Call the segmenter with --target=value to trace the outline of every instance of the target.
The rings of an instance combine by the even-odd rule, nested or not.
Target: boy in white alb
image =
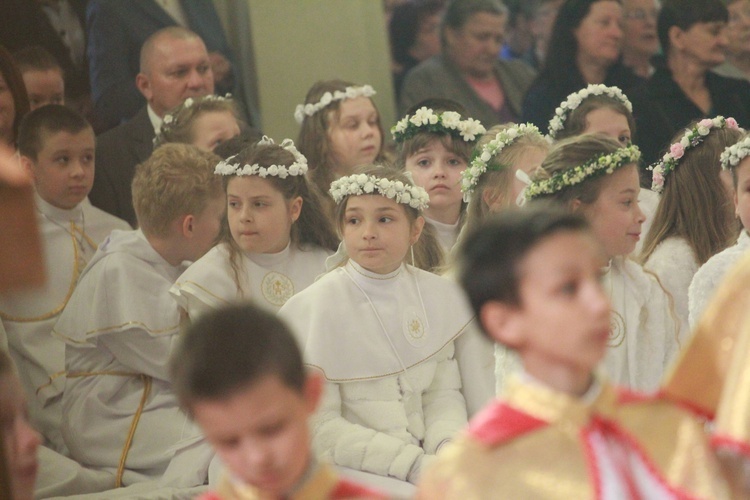
[[[743,228],[736,244],[717,254],[707,261],[696,273],[690,285],[688,292],[689,320],[690,326],[695,327],[715,291],[731,267],[750,251],[750,238],[748,231],[750,224],[750,136],[745,136],[741,141],[727,148],[721,156],[722,168],[731,171],[734,188],[734,201],[736,215],[740,218]]]
[[[169,288],[184,269],[184,261],[196,260],[211,247],[219,233],[225,200],[220,180],[212,172],[219,158],[189,145],[169,144],[156,150],[148,160],[137,167],[133,183],[133,201],[141,230],[124,232],[116,231],[104,242],[83,273],[77,288],[52,332],[66,341],[65,363],[67,376],[63,401],[63,436],[73,458],[86,466],[114,472],[118,486],[158,478],[164,486],[186,487],[204,484],[212,454],[198,429],[180,409],[168,378],[168,360],[177,340],[179,329],[178,306],[169,294]]]
[[[29,113],[21,124],[18,141],[22,165],[32,176],[36,189],[37,220],[44,246],[47,281],[41,288],[0,296],[0,321],[8,336],[10,353],[17,367],[28,402],[31,420],[52,448],[64,454],[65,449],[60,432],[61,419],[60,398],[64,384],[64,344],[51,335],[52,327],[71,296],[80,274],[100,243],[114,229],[129,229],[127,223],[92,206],[87,199],[94,177],[94,158],[95,140],[92,128],[77,112],[60,105],[49,105]]]

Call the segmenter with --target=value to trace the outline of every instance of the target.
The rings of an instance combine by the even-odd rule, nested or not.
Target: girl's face
[[[617,256],[631,254],[640,238],[641,225],[645,221],[645,217],[638,204],[638,195],[640,190],[638,170],[634,163],[620,168],[605,178],[599,195],[596,201],[589,205],[583,205],[578,200],[574,201],[573,208],[580,209],[591,225],[594,235],[601,241],[609,258]]]
[[[527,185],[517,178],[515,172],[519,170],[530,176],[539,168],[546,157],[547,153],[543,150],[536,147],[527,147],[519,156],[512,168],[513,170],[512,192],[511,207],[515,201],[526,186]],[[493,209],[493,212],[497,211]]]
[[[298,196],[290,200],[285,199],[282,193],[273,186],[272,181],[256,176],[233,177],[227,184],[227,219],[232,238],[245,253],[277,253],[285,249],[289,243],[292,225],[300,216],[302,205],[302,198]]]
[[[744,158],[736,168],[737,180],[738,178],[737,188],[734,194],[735,213],[740,219],[745,231],[750,231],[750,158]]]
[[[378,122],[378,113],[373,103],[368,97],[361,96],[356,98],[343,100],[340,105],[338,115],[332,111],[329,115],[328,138],[330,145],[333,167],[338,177],[349,175],[353,167],[364,164],[372,163],[379,153],[381,145],[381,134]]]
[[[213,111],[203,113],[194,119],[191,131],[193,145],[205,151],[212,151],[221,143],[240,134],[240,129],[236,118],[230,111]]]
[[[621,145],[626,146],[631,143],[631,132],[627,118],[613,109],[606,107],[591,110],[586,116],[586,127],[583,133],[587,134],[600,133],[604,134],[617,140]]]
[[[605,66],[609,66],[617,60],[620,54],[623,35],[622,24],[622,8],[619,2],[612,0],[594,2],[591,6],[588,14],[574,31],[578,46],[578,55],[581,59]]]
[[[13,133],[13,125],[15,118],[15,105],[11,91],[1,73],[0,75],[0,141],[4,141],[11,142]]]
[[[0,421],[5,447],[5,457],[9,468],[12,490],[15,499],[24,500],[34,498],[34,486],[38,468],[37,455],[37,449],[41,442],[40,434],[30,426],[24,394],[15,375],[7,373],[0,377]]]
[[[403,205],[381,195],[363,195],[348,197],[343,223],[343,238],[348,255],[359,265],[372,272],[380,274],[387,274],[397,269],[404,260],[410,248],[418,239],[425,221],[421,216],[411,222]]]
[[[468,167],[465,159],[448,150],[440,139],[434,139],[423,148],[407,158],[405,162],[405,169],[412,174],[415,184],[424,188],[430,196],[430,206],[427,210],[427,214],[450,211],[451,215],[455,215],[455,221],[459,218],[462,199],[462,193],[460,187],[461,173]]]

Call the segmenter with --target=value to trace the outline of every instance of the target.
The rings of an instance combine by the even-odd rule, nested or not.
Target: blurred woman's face
[[[484,12],[479,12],[470,16],[463,26],[457,30],[446,26],[445,31],[447,55],[459,70],[470,77],[482,79],[490,77],[504,41],[506,21],[506,16]]]
[[[622,8],[619,2],[612,0],[605,0],[592,3],[588,15],[583,19],[578,27],[573,32],[578,44],[578,60],[607,67],[616,62],[620,54],[623,38],[623,17]]]
[[[686,30],[675,28],[674,34],[670,40],[672,51],[677,50],[694,63],[709,69],[723,63],[725,59],[725,52],[729,43],[727,32],[727,24],[722,21],[715,21],[711,22],[699,22],[692,25]]]
[[[440,41],[439,30],[440,14],[434,14],[425,17],[419,24],[418,29],[414,43],[409,50],[409,54],[417,60],[421,61],[440,53]]]
[[[15,106],[13,96],[7,83],[0,73],[0,142],[5,142],[10,145],[13,140],[13,125],[15,118]]]

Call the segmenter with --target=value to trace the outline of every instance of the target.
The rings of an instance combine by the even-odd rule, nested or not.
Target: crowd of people
[[[750,449],[745,339],[750,199],[750,0],[409,0],[398,3],[387,15],[399,120],[383,124],[370,84],[336,79],[312,82],[302,104],[289,103],[300,130],[296,140],[266,137],[251,105],[236,98],[240,72],[211,2],[176,0],[62,0],[19,4],[7,29],[0,24],[0,169],[23,173],[34,186],[35,221],[42,243],[43,285],[0,292],[0,474],[11,498],[391,498],[747,498]],[[43,35],[30,41],[15,24],[35,22]]]

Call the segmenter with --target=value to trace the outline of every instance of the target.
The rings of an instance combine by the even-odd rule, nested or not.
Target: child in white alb
[[[750,136],[746,135],[740,141],[726,149],[721,156],[721,164],[723,169],[731,173],[734,190],[734,200],[735,212],[742,224],[743,228],[736,244],[715,255],[704,264],[697,272],[692,281],[688,292],[689,310],[689,322],[692,328],[697,324],[704,310],[729,269],[750,251],[750,237],[747,232],[750,227]]]
[[[81,273],[101,242],[115,229],[130,229],[127,223],[92,206],[87,197],[93,183],[95,166],[94,161],[95,138],[93,130],[87,121],[75,111],[61,105],[48,105],[25,116],[19,131],[18,144],[22,165],[35,181],[37,220],[44,247],[46,282],[43,287],[21,292],[3,294],[0,298],[0,322],[7,333],[11,357],[15,362],[28,402],[31,421],[43,435],[48,446],[61,453],[67,454],[60,431],[62,416],[60,401],[64,385],[65,345],[51,335],[52,328],[71,296]]]
[[[466,405],[461,392],[461,376],[454,355],[454,342],[473,320],[463,292],[453,282],[406,264],[413,245],[438,245],[434,238],[420,239],[424,221],[420,213],[430,200],[424,189],[415,186],[403,173],[388,167],[374,165],[359,168],[357,173],[332,183],[331,193],[337,205],[337,218],[349,258],[346,263],[325,275],[307,289],[291,298],[278,314],[291,325],[301,346],[306,364],[322,373],[326,381],[326,392],[313,423],[313,446],[321,456],[334,464],[414,483],[423,469],[467,421]]]
[[[689,324],[688,287],[699,267],[717,253],[728,247],[737,236],[732,204],[731,175],[728,171],[722,171],[719,157],[726,147],[737,142],[743,135],[734,119],[719,116],[712,119],[705,119],[695,122],[677,136],[661,160],[654,165],[652,190],[662,195],[650,230],[646,236],[640,259],[646,269],[654,273],[673,300],[680,327],[680,341],[683,345],[690,332]]]
[[[225,228],[220,243],[187,269],[170,290],[192,321],[208,310],[236,302],[251,301],[264,308],[275,312],[293,295],[309,286],[317,276],[325,272],[325,261],[334,251],[339,241],[316,196],[310,192],[305,176],[308,164],[289,139],[278,145],[266,137],[257,145],[251,146],[216,166],[215,174],[223,179],[228,204]]]
[[[114,231],[101,246],[83,273],[71,300],[52,331],[66,342],[65,361],[67,376],[63,398],[63,436],[73,458],[84,465],[116,474],[116,488],[151,479],[164,486],[186,487],[204,484],[213,454],[198,428],[180,408],[172,389],[168,369],[168,359],[178,341],[180,313],[168,290],[184,270],[184,262],[196,260],[212,247],[218,235],[225,209],[225,198],[220,179],[212,173],[219,158],[189,145],[167,144],[157,149],[148,160],[137,167],[133,183],[133,201],[140,228],[136,231]]]
[[[602,242],[609,264],[603,271],[603,284],[612,302],[612,311],[609,347],[603,365],[614,383],[642,391],[656,391],[669,359],[678,351],[678,326],[669,297],[654,276],[628,257],[632,253],[639,238],[644,217],[638,205],[639,184],[638,165],[641,153],[636,146],[622,147],[620,143],[602,133],[574,137],[557,143],[542,164],[542,168],[526,191],[527,199],[551,200],[561,204],[570,210],[582,213],[591,225],[594,235]]]
[[[486,131],[480,122],[466,116],[466,111],[459,103],[446,99],[429,99],[416,105],[390,130],[398,149],[397,165],[411,174],[415,184],[425,189],[430,197],[430,203],[424,214],[425,220],[435,231],[444,254],[448,255],[456,242],[465,218],[466,204],[462,198],[460,179],[468,164],[476,141]]]

